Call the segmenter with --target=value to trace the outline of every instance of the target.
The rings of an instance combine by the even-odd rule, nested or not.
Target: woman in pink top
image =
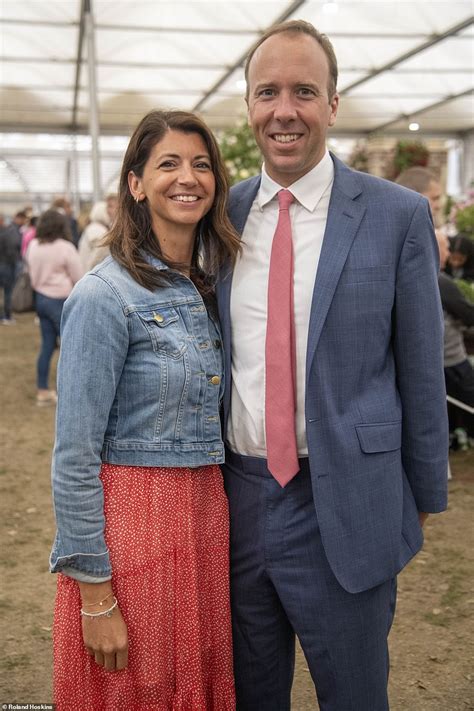
[[[42,214],[37,225],[36,238],[31,241],[26,254],[26,261],[28,265],[32,286],[36,293],[36,310],[40,320],[41,336],[41,346],[37,364],[37,405],[42,406],[56,403],[56,392],[48,388],[49,373],[51,359],[59,340],[62,308],[74,285],[84,275],[78,253],[71,241],[70,229],[67,218],[54,210],[49,210]]]
[[[29,245],[36,235],[36,229],[37,217],[35,216],[31,216],[29,224],[22,237],[21,248],[21,255],[24,259]]]

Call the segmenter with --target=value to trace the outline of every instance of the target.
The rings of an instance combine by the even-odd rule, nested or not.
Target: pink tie
[[[265,355],[265,416],[268,469],[283,488],[299,471],[295,426],[295,347],[293,293],[293,249],[289,207],[295,197],[287,190],[282,190],[278,193],[279,209],[279,217],[272,244],[268,288],[268,308]]]

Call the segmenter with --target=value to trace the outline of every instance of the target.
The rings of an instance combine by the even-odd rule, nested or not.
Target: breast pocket
[[[156,310],[144,312],[138,312],[138,316],[145,327],[149,335],[153,349],[158,354],[163,354],[174,359],[178,359],[182,357],[187,349],[187,345],[186,332],[177,310],[172,307],[164,307]]]

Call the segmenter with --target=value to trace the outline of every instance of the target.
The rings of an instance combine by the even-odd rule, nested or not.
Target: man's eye
[[[306,87],[303,87],[298,90],[298,92],[299,94],[305,96],[314,96],[315,94],[314,90]]]
[[[265,97],[269,97],[273,96],[275,92],[274,91],[274,90],[269,88],[267,89],[262,89],[259,93],[258,95],[261,96]]]

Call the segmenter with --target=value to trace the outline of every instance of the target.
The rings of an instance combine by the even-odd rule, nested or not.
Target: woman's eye
[[[169,160],[165,161],[164,161],[158,166],[161,168],[171,168],[175,165],[173,161]]]
[[[211,170],[211,168],[210,164],[204,161],[196,164],[195,166],[197,169],[206,170]]]

